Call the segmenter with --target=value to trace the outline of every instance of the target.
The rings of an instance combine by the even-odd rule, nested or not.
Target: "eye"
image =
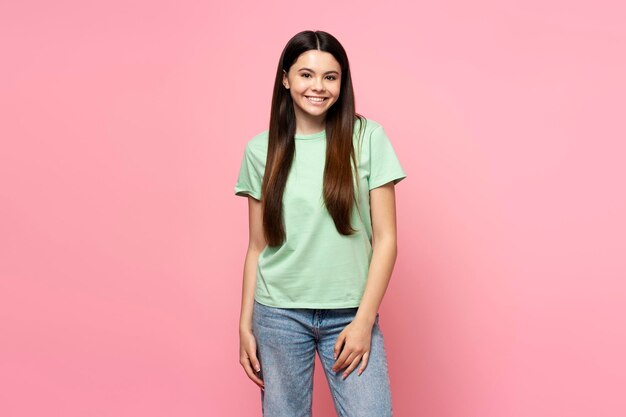
[[[332,80],[331,81],[337,80],[337,77],[333,75],[330,75],[325,78]],[[310,78],[310,74],[308,73],[302,73],[301,76],[305,78]]]

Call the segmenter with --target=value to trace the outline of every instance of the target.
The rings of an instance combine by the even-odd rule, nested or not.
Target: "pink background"
[[[383,124],[409,177],[397,187],[400,256],[380,312],[388,352],[395,415],[403,416],[454,417],[609,417],[626,415],[626,351],[625,157],[626,33],[622,2],[541,1],[335,2],[223,2],[161,1],[57,2],[7,1],[0,4],[0,138],[0,416],[87,416],[260,416],[260,393],[239,366],[238,324],[243,264],[247,242],[247,204],[233,190],[245,142],[267,126],[274,73],[281,50],[289,38],[304,28],[326,30],[340,39],[350,56],[359,112]],[[318,417],[335,415],[324,376],[317,362],[313,414]]]

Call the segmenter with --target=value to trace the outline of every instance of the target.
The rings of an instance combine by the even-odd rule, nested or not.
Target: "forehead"
[[[328,52],[316,50],[309,50],[300,55],[293,65],[291,69],[296,71],[304,67],[309,68],[316,72],[324,72],[333,70],[340,72],[341,68],[339,62],[335,59],[333,55]]]

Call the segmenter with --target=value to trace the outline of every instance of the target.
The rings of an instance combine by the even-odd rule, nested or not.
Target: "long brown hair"
[[[344,49],[337,39],[328,33],[321,31],[302,31],[290,39],[281,54],[276,74],[271,109],[266,167],[262,185],[263,205],[263,227],[268,246],[276,246],[284,242],[285,230],[283,221],[282,200],[285,187],[294,156],[295,144],[296,118],[290,93],[282,84],[283,69],[287,73],[301,54],[309,50],[315,49],[331,53],[341,66],[341,78],[339,98],[327,111],[325,122],[327,146],[323,182],[323,194],[325,206],[332,217],[337,230],[342,235],[353,235],[356,231],[350,223],[351,215],[356,198],[354,178],[358,179],[357,161],[353,144],[353,132],[356,119],[360,119],[359,135],[367,119],[355,111],[355,101],[348,58]],[[357,173],[354,177],[350,162],[351,160]]]

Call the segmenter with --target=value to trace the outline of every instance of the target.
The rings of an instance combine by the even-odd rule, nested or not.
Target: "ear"
[[[289,88],[289,84],[287,74],[285,70],[283,68],[283,76],[282,80],[283,84],[286,88]]]

